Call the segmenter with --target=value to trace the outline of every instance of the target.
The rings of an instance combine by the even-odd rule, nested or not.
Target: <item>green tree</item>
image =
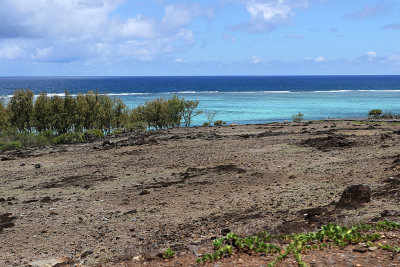
[[[185,122],[185,126],[188,127],[190,127],[192,119],[196,116],[203,113],[202,111],[196,111],[194,110],[198,107],[199,101],[199,100],[196,101],[190,100],[184,102],[184,106],[182,111],[182,115]]]
[[[84,130],[86,121],[86,117],[88,114],[88,110],[89,108],[85,98],[85,95],[81,93],[79,93],[76,98],[75,120],[74,124],[75,128],[75,131],[80,132],[82,132]]]
[[[129,114],[129,111],[125,104],[121,99],[118,99],[114,101],[113,110],[113,127],[116,128],[120,128],[124,127],[127,122]]]
[[[145,106],[141,105],[139,105],[139,106],[131,110],[131,111],[127,120],[127,127],[129,131],[133,131],[140,130],[138,131],[144,130],[148,127],[147,120],[146,122],[145,115]]]
[[[9,102],[7,107],[10,117],[10,121],[13,127],[16,127],[21,133],[25,130],[31,131],[32,121],[33,105],[33,101],[34,95],[32,91],[28,89],[24,90],[20,89],[15,91]]]
[[[160,129],[164,127],[166,123],[166,119],[167,115],[166,111],[167,107],[163,98],[158,98],[151,101],[147,101],[145,104],[144,115],[143,113],[144,118],[147,123],[149,128],[153,127],[157,129]]]
[[[298,114],[293,114],[292,117],[293,122],[300,122],[304,120],[304,114],[303,114],[300,112],[296,113]]]
[[[36,131],[40,132],[45,131],[51,129],[52,117],[52,104],[50,99],[47,95],[47,94],[43,92],[41,93],[40,93],[34,104],[33,111],[34,126],[36,130]]]
[[[62,97],[58,96],[53,96],[51,99],[51,110],[52,118],[51,122],[52,130],[58,134],[64,134],[68,132],[68,121],[66,113],[64,107],[64,100]]]
[[[87,109],[85,111],[84,115],[85,121],[84,126],[86,130],[94,129],[98,121],[100,105],[98,103],[99,94],[98,93],[93,91],[89,91],[85,96],[85,100],[87,105]]]
[[[175,95],[170,99],[168,99],[166,103],[167,105],[167,113],[166,115],[167,127],[179,127],[182,119],[182,113],[184,106],[184,98],[180,98]]]
[[[99,117],[100,125],[98,128],[109,134],[113,128],[113,110],[115,99],[112,99],[108,96],[104,95],[100,95],[99,100],[100,104]]]
[[[65,91],[64,104],[65,120],[66,118],[65,125],[67,131],[76,131],[75,122],[76,124],[76,112],[77,100],[67,91]]]
[[[372,117],[376,119],[377,118],[379,118],[380,114],[381,116],[383,112],[381,111],[383,110],[377,109],[372,109],[374,110],[370,110],[368,114],[369,117]]]
[[[9,115],[8,115],[4,101],[4,100],[2,97],[0,100],[0,133],[4,132],[5,131],[9,128]]]

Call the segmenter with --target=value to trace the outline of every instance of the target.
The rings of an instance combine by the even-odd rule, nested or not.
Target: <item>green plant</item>
[[[196,111],[194,110],[198,107],[199,101],[200,100],[195,101],[191,100],[187,100],[189,101],[184,101],[184,103],[182,111],[182,116],[184,120],[185,124],[186,127],[190,127],[192,119],[196,116],[203,113],[202,111]]]
[[[380,118],[378,117],[382,114],[382,110],[378,109],[372,109],[374,110],[370,110],[368,113],[368,116],[371,117],[376,118]]]
[[[82,138],[86,141],[90,141],[94,139],[99,139],[104,137],[104,133],[101,130],[97,129],[92,129],[83,133]]]
[[[226,125],[226,122],[221,120],[218,120],[214,122],[214,125],[217,126]]]
[[[204,122],[202,126],[205,127],[207,127],[211,125],[207,122]]]
[[[0,143],[0,151],[4,151],[18,149],[23,147],[22,143],[19,141],[10,141],[12,142],[4,143]]]
[[[212,262],[228,255],[232,254],[234,248],[237,252],[254,253],[266,253],[278,254],[274,260],[267,265],[273,267],[287,258],[291,254],[295,257],[297,264],[302,267],[309,266],[302,260],[302,251],[330,248],[334,246],[343,247],[352,244],[357,244],[361,242],[367,243],[368,246],[377,246],[381,249],[396,252],[400,252],[400,248],[396,246],[384,245],[380,244],[376,245],[372,242],[378,241],[382,236],[378,233],[373,233],[374,230],[396,230],[400,229],[400,224],[395,222],[381,221],[374,225],[364,224],[357,224],[350,227],[342,226],[334,224],[330,224],[323,226],[318,232],[300,233],[282,236],[272,236],[265,232],[262,232],[255,236],[240,238],[236,233],[229,233],[224,237],[214,240],[213,245],[214,252],[210,254],[206,254],[195,261],[198,263],[203,263]],[[277,245],[268,242],[274,240],[288,244],[284,251]]]
[[[58,136],[54,138],[54,143],[57,144],[63,144],[80,143],[84,141],[84,140],[81,133],[66,133],[68,134],[63,134]]]
[[[166,252],[163,254],[163,258],[166,259],[168,259],[174,257],[175,253],[171,248],[167,248]]]
[[[212,111],[208,111],[204,112],[207,118],[208,125],[211,125],[217,113],[218,112]]]
[[[293,122],[300,122],[304,120],[304,114],[303,114],[300,112],[296,113],[298,114],[294,114],[290,117],[292,117]]]

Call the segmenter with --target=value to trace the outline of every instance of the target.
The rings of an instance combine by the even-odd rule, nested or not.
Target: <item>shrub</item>
[[[203,111],[196,111],[194,110],[198,107],[199,101],[199,100],[194,101],[192,100],[187,100],[189,101],[185,101],[184,104],[182,112],[182,116],[184,120],[185,124],[185,127],[190,127],[192,119],[196,116],[203,113]]]
[[[163,258],[166,259],[168,259],[174,257],[175,253],[171,248],[167,248],[166,252],[163,254]]]
[[[29,146],[44,146],[49,145],[53,143],[53,138],[49,138],[45,136],[41,135],[39,135],[35,137],[35,143],[34,143]]]
[[[114,130],[107,135],[110,136],[121,134],[124,133],[124,130],[119,129],[115,129],[117,130]]]
[[[139,122],[128,122],[125,128],[127,132],[140,133],[146,131],[147,127],[146,128],[146,123],[138,121]],[[116,134],[118,133],[117,129],[115,132],[114,130],[114,134]],[[119,132],[122,133],[123,131]]]
[[[299,112],[297,114],[293,114],[292,117],[293,122],[300,122],[304,120],[304,114],[303,114]]]
[[[210,125],[210,123],[206,122],[204,122],[202,126],[205,127],[211,126]]]
[[[226,122],[221,120],[218,120],[214,122],[214,124],[215,126],[226,125]]]
[[[207,118],[207,121],[209,125],[211,125],[213,120],[214,120],[215,116],[216,116],[217,112],[213,111],[208,111],[204,112]]]
[[[368,113],[368,116],[371,117],[376,118],[380,118],[378,117],[382,114],[382,110],[378,109],[372,109],[374,110],[370,110]]]
[[[90,141],[94,139],[99,139],[104,137],[104,133],[101,130],[97,129],[92,129],[83,133],[82,136],[83,140],[88,141]]]
[[[391,112],[386,112],[382,114],[381,117],[381,118],[386,119],[396,119],[400,118],[400,114],[395,114]]]
[[[57,144],[64,144],[79,143],[84,142],[84,140],[81,133],[68,133],[57,136],[55,139],[54,137],[54,143]]]
[[[23,147],[21,142],[19,141],[12,141],[10,142],[1,144],[0,142],[0,150],[3,151],[18,149]]]

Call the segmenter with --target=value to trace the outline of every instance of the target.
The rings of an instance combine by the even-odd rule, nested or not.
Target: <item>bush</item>
[[[124,130],[118,129],[117,129],[113,131],[108,134],[108,136],[112,136],[117,135],[124,133]]]
[[[83,135],[84,134],[78,133],[66,133],[68,134],[63,134],[58,136],[55,138],[54,139],[54,144],[64,144],[79,143],[84,142]]]
[[[304,119],[304,114],[303,114],[299,112],[297,114],[293,114],[292,117],[293,122],[302,122]]]
[[[400,114],[395,114],[391,112],[386,112],[382,114],[381,117],[381,118],[386,119],[398,119],[400,118]]]
[[[125,129],[127,132],[140,133],[145,132],[147,128],[146,123],[139,121],[135,122],[128,122],[126,126],[125,125]],[[118,130],[116,130],[112,133],[117,134],[118,134]],[[123,133],[123,131],[120,131],[120,133]]]
[[[12,141],[10,142],[1,144],[0,142],[0,151],[5,151],[10,150],[19,149],[23,147],[21,142],[19,141]]]
[[[96,129],[91,129],[82,134],[82,136],[83,140],[88,141],[90,141],[94,139],[99,139],[104,137],[104,133],[100,130]]]
[[[382,114],[382,110],[378,109],[372,109],[374,110],[370,110],[368,113],[368,116],[371,117],[376,118],[380,118],[378,117]]]
[[[214,122],[214,124],[215,126],[226,125],[226,122],[221,120],[218,120]]]
[[[205,127],[211,126],[210,125],[210,123],[206,122],[204,122],[202,126]]]

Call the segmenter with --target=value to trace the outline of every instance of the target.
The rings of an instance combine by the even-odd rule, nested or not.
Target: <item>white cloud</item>
[[[178,58],[174,61],[177,63],[181,63],[179,64],[186,63],[186,61],[182,59]]]
[[[293,15],[291,6],[286,4],[284,0],[277,1],[248,1],[246,8],[250,14],[253,20],[276,21],[282,20],[286,20]]]
[[[390,61],[399,61],[400,63],[400,55],[398,54],[391,54],[393,55],[389,55],[387,59]]]
[[[304,36],[296,34],[289,34],[285,36],[286,38],[291,39],[296,39],[301,40],[299,39],[304,39]]]
[[[9,60],[18,58],[23,57],[25,53],[23,49],[20,47],[14,44],[8,44],[3,47],[0,47],[0,59],[7,59]]]
[[[390,5],[381,1],[382,2],[377,3],[374,5],[368,5],[370,4],[365,5],[362,9],[358,10],[351,14],[345,15],[344,18],[356,20],[360,20],[372,17],[375,17],[386,14],[386,13],[390,12],[392,5]]]
[[[163,10],[165,15],[161,18],[146,16],[136,13],[121,18],[118,9],[129,0],[0,0],[0,40],[14,40],[15,46],[9,45],[2,48],[0,43],[1,58],[12,58],[23,57],[35,61],[85,61],[115,56],[120,54],[131,55],[134,59],[149,60],[159,55],[182,51],[194,44],[196,40],[192,31],[187,28],[196,16],[213,17],[213,10],[197,4],[166,5]],[[21,42],[25,46],[18,46]]]
[[[377,53],[373,51],[370,51],[366,52],[366,54],[369,59],[373,59],[377,57]]]
[[[311,61],[319,63],[327,61],[327,59],[325,58],[326,57],[320,56],[315,58],[309,57],[305,57],[304,60],[309,61]]]
[[[13,0],[1,0],[0,5],[0,36],[23,37],[74,37],[78,36],[85,37],[98,34],[100,29],[104,29],[108,22],[108,15],[122,2],[119,0],[75,0],[71,1],[59,0],[21,0],[17,1]],[[10,33],[8,29],[12,29],[15,33]]]
[[[48,59],[52,57],[54,52],[54,48],[52,47],[47,47],[45,48],[36,48],[36,49],[35,53],[31,56],[32,59],[37,60],[44,60]]]
[[[237,38],[227,34],[224,34],[223,37],[224,40],[227,40],[233,43],[235,43],[237,40]]]
[[[165,7],[165,15],[162,20],[162,26],[167,29],[178,29],[189,24],[192,20],[192,13],[190,9],[182,6],[180,6],[169,5]]]
[[[145,18],[140,15],[136,16],[138,17],[133,18],[129,18],[123,23],[115,23],[114,28],[113,26],[112,32],[120,36],[125,38],[142,39],[151,39],[157,37],[156,30],[155,31],[156,26],[154,22],[149,19]]]
[[[253,64],[258,64],[262,62],[261,58],[257,57],[258,56],[253,56],[251,60]]]
[[[177,53],[183,51],[195,42],[193,34],[190,30],[182,30],[171,37],[161,38],[150,40],[142,40],[144,41],[134,40],[129,41],[126,43],[119,46],[119,52],[121,55],[133,57],[135,59],[145,61],[153,60],[157,56],[161,54],[166,54]]]
[[[238,25],[233,29],[247,30],[246,31],[255,33],[260,32],[268,32],[274,30],[277,26],[282,25],[289,23],[291,19],[295,14],[294,9],[299,8],[306,8],[308,5],[308,0],[296,0],[298,1],[290,0],[258,0],[242,1],[240,0],[239,2],[245,5],[247,11],[251,17],[251,22],[246,24]]]

